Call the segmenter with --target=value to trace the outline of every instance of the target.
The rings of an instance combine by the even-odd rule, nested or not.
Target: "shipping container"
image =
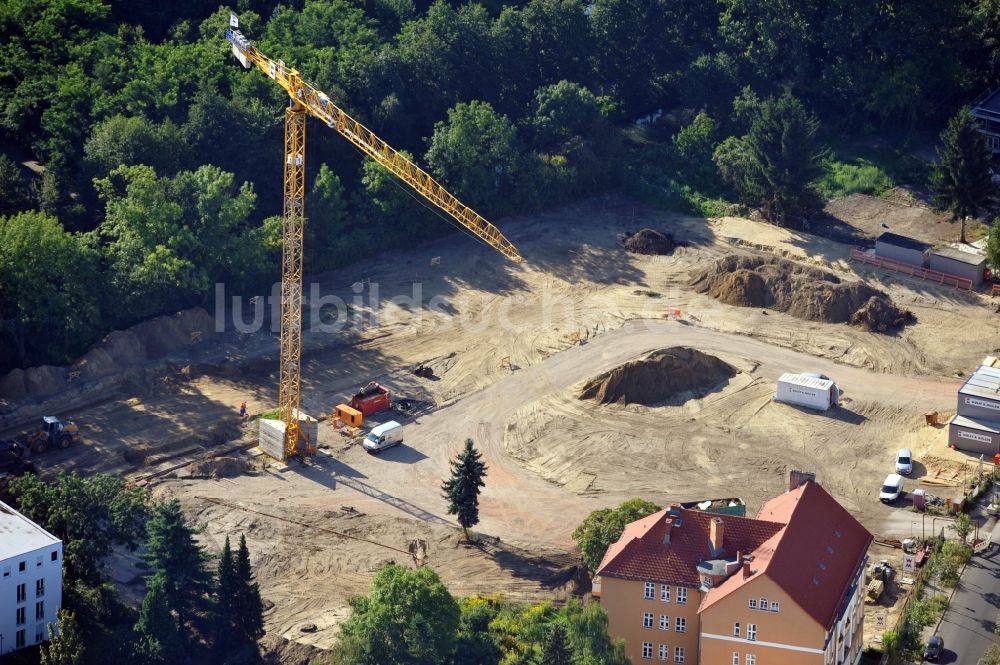
[[[876,239],[875,248],[876,256],[901,262],[926,268],[931,247],[930,245],[911,238],[889,232],[885,232]]]
[[[988,455],[991,459],[994,454],[1000,451],[1000,423],[957,415],[952,420],[949,426],[949,445],[965,451]]]
[[[982,284],[984,280],[984,272],[986,268],[986,260],[985,256],[950,247],[946,247],[933,251],[929,256],[929,269],[970,279],[974,288]]]
[[[833,380],[812,375],[785,373],[779,379],[774,399],[781,402],[803,406],[814,409],[825,411],[839,403],[840,390]]]
[[[958,391],[957,400],[957,414],[971,418],[1000,421],[1000,376],[996,375],[997,369],[981,367],[968,378]]]

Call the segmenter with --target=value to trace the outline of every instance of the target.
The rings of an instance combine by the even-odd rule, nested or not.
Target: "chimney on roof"
[[[742,571],[743,579],[745,580],[752,576],[754,571],[751,570],[751,566],[752,556],[748,555],[742,555]]]
[[[724,524],[722,518],[716,517],[710,521],[710,531],[709,535],[711,548],[714,555],[722,550],[724,546]]]
[[[793,491],[808,481],[816,482],[816,476],[815,472],[810,472],[795,470],[790,470],[789,477],[789,491]]]

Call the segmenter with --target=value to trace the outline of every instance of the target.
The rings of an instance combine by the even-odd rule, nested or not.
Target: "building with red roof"
[[[594,591],[608,615],[611,635],[625,639],[627,654],[636,665],[646,661],[716,665],[855,665],[861,657],[863,617],[863,575],[872,535],[817,483],[809,481],[765,503],[755,518],[711,514],[674,505],[626,526],[621,538],[609,548],[597,572]]]

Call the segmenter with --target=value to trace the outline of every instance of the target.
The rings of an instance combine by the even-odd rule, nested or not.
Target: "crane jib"
[[[297,71],[264,55],[238,29],[226,28],[225,35],[232,45],[234,54],[245,67],[256,66],[282,86],[293,100],[304,107],[307,112],[339,132],[352,143],[470,231],[508,258],[516,262],[522,261],[522,257],[515,247],[497,228],[455,197],[424,171],[359,122],[355,120],[330,100],[329,96],[301,80]]]

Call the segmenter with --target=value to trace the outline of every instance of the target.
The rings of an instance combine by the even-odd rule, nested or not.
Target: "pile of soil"
[[[872,331],[889,332],[916,319],[911,312],[897,308],[885,293],[859,282],[845,282],[832,273],[774,257],[729,256],[717,261],[715,266],[694,275],[690,283],[698,292],[707,294],[726,304],[737,306],[774,309],[805,320],[861,325]]]
[[[242,459],[234,457],[218,457],[205,460],[194,462],[190,465],[190,473],[192,478],[202,477],[207,478],[232,478],[241,475],[249,470],[247,463]]]
[[[651,406],[660,404],[686,393],[696,394],[705,392],[736,375],[737,370],[718,358],[687,347],[674,347],[650,352],[640,359],[626,363],[587,381],[578,396],[582,400],[593,400],[600,404],[618,403]]]
[[[155,360],[180,350],[215,333],[215,320],[205,309],[197,308],[182,311],[172,316],[160,316],[138,324],[125,330],[111,332],[68,368],[45,366],[30,368],[26,370],[16,369],[0,378],[0,398],[18,400],[28,397],[43,397],[63,391],[69,386],[70,379],[89,381],[120,373],[150,360]]]
[[[671,254],[677,245],[673,237],[650,228],[644,228],[639,231],[628,236],[624,241],[624,245],[629,252],[648,255],[666,255]]]

